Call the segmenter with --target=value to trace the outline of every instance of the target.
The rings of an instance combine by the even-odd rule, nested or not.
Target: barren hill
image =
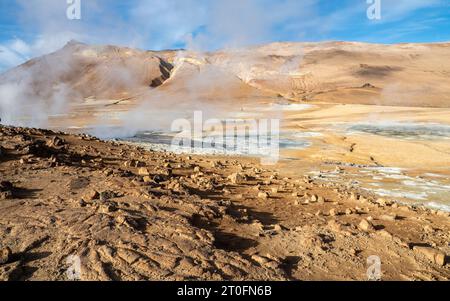
[[[118,99],[146,95],[159,86],[161,91],[171,93],[182,93],[195,91],[195,98],[213,99],[220,98],[226,90],[227,98],[255,96],[280,95],[292,100],[388,105],[448,107],[450,103],[450,63],[450,44],[408,44],[388,45],[342,42],[306,43],[278,43],[237,50],[226,50],[210,53],[200,53],[181,50],[155,52],[108,46],[90,46],[76,42],[71,42],[62,49],[56,52],[30,61],[0,76],[0,84],[11,82],[25,82],[32,87],[33,92],[40,95],[51,92],[53,86],[63,83],[70,87],[71,93],[82,97]]]
[[[34,59],[0,76],[0,83],[24,83],[28,85],[33,93],[40,94],[50,91],[55,85],[66,84],[75,92],[84,97],[110,97],[127,96],[138,91],[144,87],[156,87],[169,77],[172,66],[160,56],[164,54],[110,46],[90,46],[73,41],[68,43],[65,47],[58,51],[42,57]]]

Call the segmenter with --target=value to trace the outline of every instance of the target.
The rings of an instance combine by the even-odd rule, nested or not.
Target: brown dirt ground
[[[367,280],[368,256],[375,255],[381,259],[382,280],[449,280],[450,276],[448,260],[450,235],[449,214],[422,208],[414,208],[396,204],[339,184],[321,183],[299,174],[290,177],[262,167],[253,159],[186,156],[147,151],[133,146],[101,141],[91,137],[31,129],[0,127],[0,280],[67,280],[68,257],[75,254],[81,258],[81,280]],[[360,226],[365,219],[367,228]]]

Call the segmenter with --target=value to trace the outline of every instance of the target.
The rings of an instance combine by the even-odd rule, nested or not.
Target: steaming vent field
[[[367,258],[375,254],[383,261],[383,280],[450,280],[450,43],[382,45],[346,42],[298,43],[276,43],[239,49],[203,53],[184,50],[149,51],[111,46],[95,46],[72,41],[59,51],[31,60],[0,75],[0,280],[67,280],[71,257],[80,260],[80,280],[366,280]],[[258,156],[244,148],[219,153],[215,148],[173,148],[172,141],[179,133],[171,124],[178,119],[192,120],[199,110],[203,119],[232,120],[278,119],[280,123],[279,158],[275,165],[264,166]],[[226,136],[225,141],[237,139],[237,145],[244,145],[246,137]]]

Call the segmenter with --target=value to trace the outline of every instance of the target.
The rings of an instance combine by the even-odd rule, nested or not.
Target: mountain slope
[[[90,46],[76,42],[70,42],[62,49],[56,52],[30,61],[0,76],[0,83],[22,82],[27,84],[33,93],[40,94],[48,92],[56,85],[64,83],[83,97],[109,97],[126,96],[144,88],[159,86],[165,80],[170,76],[171,65],[156,53],[112,46]]]
[[[450,63],[450,43],[385,45],[343,42],[303,43],[277,43],[237,50],[233,49],[204,53],[181,50],[159,51],[145,51],[113,46],[91,46],[76,42],[70,42],[62,50],[33,60],[0,75],[0,117],[12,124],[35,125],[34,122],[17,122],[24,114],[30,119],[44,120],[49,116],[77,111],[79,119],[93,118],[108,107],[108,114],[117,111],[127,111],[145,104],[148,110],[154,113],[160,109],[172,112],[219,107],[234,108],[238,110],[250,103],[265,101],[274,102],[280,97],[294,101],[417,107],[450,107]]]

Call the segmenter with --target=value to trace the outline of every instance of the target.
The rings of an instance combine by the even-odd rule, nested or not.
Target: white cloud
[[[288,39],[300,40],[304,39],[311,40],[327,37],[331,33],[350,28],[353,24],[348,20],[359,19],[366,14],[367,5],[365,0],[351,1],[334,11],[328,12],[321,10],[324,0],[153,0],[133,0],[121,2],[102,0],[82,0],[82,20],[68,20],[66,16],[67,2],[62,0],[16,0],[20,8],[16,13],[23,32],[28,36],[35,36],[31,39],[17,38],[0,46],[0,66],[4,68],[14,66],[28,58],[54,51],[72,39],[95,44],[112,44],[156,50],[178,46],[184,43],[193,48],[207,50]],[[383,18],[380,23],[387,23],[400,20],[420,9],[441,4],[444,0],[382,0]],[[378,24],[372,21],[368,27]]]

